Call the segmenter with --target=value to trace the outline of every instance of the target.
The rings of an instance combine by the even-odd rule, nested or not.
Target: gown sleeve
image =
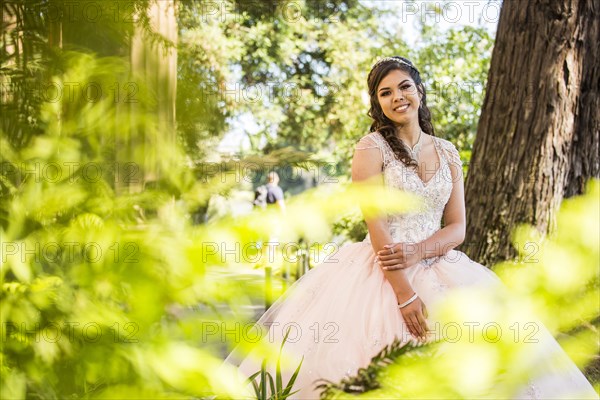
[[[389,158],[385,151],[383,146],[375,132],[370,133],[364,136],[359,140],[355,146],[355,152],[363,150],[373,149],[374,148],[379,149],[380,154],[383,162],[383,166],[387,165]]]
[[[362,150],[374,148],[379,148],[379,146],[375,139],[374,139],[372,135],[369,134],[364,136],[359,140],[355,146],[355,150]]]
[[[463,164],[458,151],[454,144],[447,140],[442,139],[441,141],[442,147],[447,159],[450,163],[456,165],[461,171]]]

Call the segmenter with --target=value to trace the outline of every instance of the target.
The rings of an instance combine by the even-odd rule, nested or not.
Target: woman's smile
[[[391,120],[398,123],[405,123],[412,120],[418,121],[418,109],[420,102],[420,98],[415,83],[408,73],[400,70],[392,70],[381,82],[378,89],[378,99],[384,114]]]
[[[394,112],[401,113],[405,113],[408,109],[410,105],[411,104],[406,104],[398,106],[392,110],[394,110]]]

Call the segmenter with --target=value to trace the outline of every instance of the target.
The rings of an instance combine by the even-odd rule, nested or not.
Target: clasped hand
[[[405,243],[399,242],[383,246],[384,250],[377,251],[377,260],[379,264],[384,270],[391,271],[410,267],[418,263],[422,258],[419,244],[413,243]]]

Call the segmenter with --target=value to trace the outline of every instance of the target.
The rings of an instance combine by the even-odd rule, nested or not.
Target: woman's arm
[[[371,181],[382,183],[382,172],[383,159],[380,150],[376,147],[365,146],[364,141],[360,141],[356,148],[352,162],[352,182]],[[423,313],[425,309],[419,298],[417,301],[402,309],[402,313],[409,330],[413,336],[422,338],[425,337],[427,328]],[[385,216],[379,218],[371,218],[365,219],[368,229],[372,246],[375,253],[384,249],[384,246],[393,242]],[[415,292],[405,276],[403,270],[393,270],[387,271],[383,271],[385,277],[390,283],[396,295],[399,304],[404,302],[411,298]]]
[[[352,162],[352,182],[359,182],[371,181],[374,183],[382,184],[383,175],[381,174],[383,161],[380,151],[377,147],[370,147],[362,146],[360,142],[356,149]],[[393,239],[390,234],[388,225],[385,217],[377,218],[365,218],[369,233],[372,247],[374,252],[384,249],[384,245],[392,243]],[[397,296],[400,303],[411,297],[414,292],[402,272],[384,271],[385,276],[390,282]]]

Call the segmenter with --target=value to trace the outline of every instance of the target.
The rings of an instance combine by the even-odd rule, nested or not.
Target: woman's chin
[[[394,118],[390,118],[391,121],[397,126],[401,126],[410,125],[413,119],[414,119],[414,122],[418,122],[418,118],[411,118],[410,116],[401,116],[403,117],[394,116]]]

